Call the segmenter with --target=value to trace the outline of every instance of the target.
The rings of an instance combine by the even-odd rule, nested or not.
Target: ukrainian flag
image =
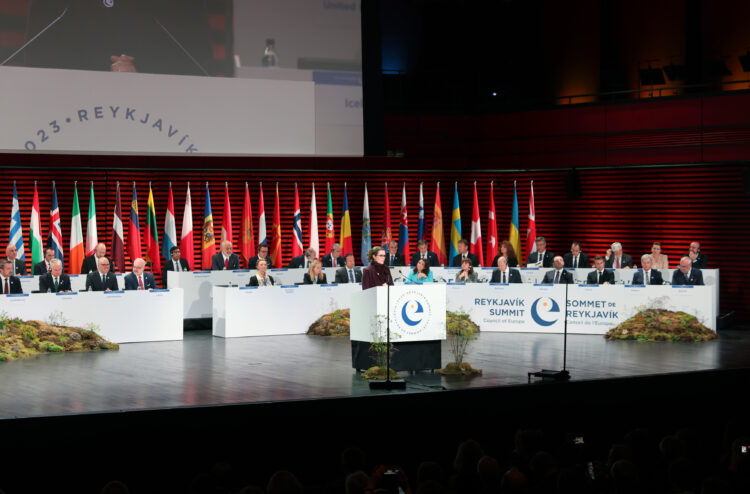
[[[454,192],[454,200],[452,214],[451,234],[450,241],[450,252],[448,262],[449,264],[453,258],[459,254],[458,244],[461,239],[461,223],[459,203],[459,199],[457,189],[457,183],[456,181]]]
[[[516,187],[516,183],[514,180],[514,192],[512,208],[512,212],[509,235],[509,241],[517,254],[521,252],[520,236],[519,229],[519,215],[517,195]]]

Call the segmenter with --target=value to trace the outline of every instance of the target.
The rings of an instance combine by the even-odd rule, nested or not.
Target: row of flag
[[[190,185],[188,181],[180,238],[176,233],[175,211],[171,182],[165,218],[162,243],[160,249],[154,198],[150,183],[142,242],[139,208],[136,187],[134,181],[129,213],[127,243],[125,239],[120,187],[117,181],[110,252],[114,268],[122,272],[125,268],[125,252],[132,260],[143,256],[156,272],[160,271],[161,259],[169,260],[172,247],[178,246],[191,267],[196,266],[193,239],[193,224]],[[275,189],[275,202],[270,239],[267,234],[265,209],[262,182],[259,189],[258,235],[256,240],[249,186],[246,182],[240,234],[240,255],[246,260],[256,255],[256,245],[267,244],[273,267],[282,267],[282,239],[278,183]],[[66,272],[78,274],[85,257],[93,254],[98,243],[96,211],[93,182],[91,182],[86,239],[82,236],[82,223],[76,182],[74,189],[69,246],[70,265]],[[439,182],[436,187],[431,236],[428,248],[437,255],[440,264],[446,265],[458,254],[461,237],[461,219],[457,182],[454,191],[449,252],[445,245]],[[336,242],[331,191],[328,183],[324,250],[320,251],[316,196],[313,182],[309,215],[307,245],[319,254],[329,253]],[[217,252],[209,188],[206,182],[203,225],[201,232],[201,269],[210,269],[212,256]],[[53,181],[48,234],[46,246],[54,250],[56,258],[64,261],[63,241],[56,189]],[[35,181],[30,224],[31,254],[33,265],[43,260],[44,245],[42,238],[38,190]],[[14,183],[9,242],[17,247],[17,257],[24,261],[26,257],[17,191]],[[481,265],[485,265],[477,189],[475,181],[471,225],[470,252],[478,256]],[[345,182],[339,237],[342,254],[353,253],[351,226],[347,189]],[[295,182],[294,211],[292,234],[292,258],[304,253],[303,226],[298,190]],[[407,261],[411,258],[405,183],[402,192],[398,241],[398,250]],[[490,189],[487,259],[490,264],[499,251],[493,182]],[[372,244],[372,235],[367,184],[365,184],[360,258],[364,261]],[[521,252],[516,184],[514,183],[513,205],[508,239],[517,253]],[[221,241],[234,242],[228,185],[225,181],[224,207],[221,230]],[[533,185],[531,181],[526,256],[535,251],[536,234]],[[385,182],[385,208],[380,245],[386,246],[394,239],[391,227],[388,186]],[[417,240],[426,239],[423,184],[420,184]],[[140,249],[145,243],[145,252]]]

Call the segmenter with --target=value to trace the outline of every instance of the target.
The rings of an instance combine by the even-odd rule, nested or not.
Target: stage
[[[430,372],[402,373],[407,382],[406,391],[370,391],[367,383],[352,367],[349,338],[327,338],[300,335],[216,339],[206,330],[185,331],[184,341],[121,344],[119,351],[44,355],[0,364],[0,419],[26,418],[129,411],[166,410],[227,405],[269,405],[313,400],[376,397],[385,394],[411,396],[466,390],[535,388],[539,383],[528,384],[527,372],[545,369],[561,370],[563,339],[561,335],[509,333],[484,333],[470,346],[466,361],[483,370],[482,377],[444,377]],[[721,331],[719,340],[703,343],[662,343],[610,342],[598,335],[572,335],[568,337],[567,367],[574,383],[687,373],[699,371],[724,371],[750,367],[750,333],[743,330]],[[443,364],[451,360],[448,345],[442,342]]]

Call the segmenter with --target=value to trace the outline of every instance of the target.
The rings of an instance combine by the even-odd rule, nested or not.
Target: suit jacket
[[[114,291],[119,290],[116,275],[110,271],[106,273],[106,281],[103,285],[99,271],[88,273],[86,281],[86,290],[99,291],[104,291],[107,289]]]
[[[436,253],[432,252],[428,250],[427,253],[427,261],[430,267],[434,267],[439,266],[439,261]],[[413,254],[411,259],[410,266],[415,267],[417,263],[421,257],[421,253],[418,251]]]
[[[303,279],[303,284],[324,284],[328,283],[326,277],[326,276],[323,272],[323,278],[324,279],[320,280],[316,277],[313,281],[310,276],[309,273],[305,273]]]
[[[43,293],[50,292],[58,292],[71,291],[71,285],[69,276],[65,274],[61,274],[59,278],[58,285],[58,289],[56,290],[54,285],[54,281],[53,277],[51,273],[46,273],[39,278],[39,291]]]
[[[508,259],[507,260],[508,267],[519,267],[518,261],[517,258],[513,257]],[[497,264],[498,260],[502,255],[503,254],[499,254],[497,255],[496,255],[492,263],[491,267],[497,267]]]
[[[335,278],[335,283],[350,283],[348,272],[346,267],[336,269]],[[361,270],[356,269],[352,268],[355,278],[355,282],[361,282],[362,278],[362,274]]]
[[[248,269],[257,269],[257,263],[260,258],[257,254],[256,256],[251,257],[248,262]],[[271,268],[272,266],[271,260],[269,256],[268,256],[264,259],[268,262],[268,267]]]
[[[579,254],[578,265],[579,268],[590,268],[591,264],[589,256],[586,253],[582,252]],[[570,251],[563,256],[564,260],[564,266],[571,268],[573,267],[573,255]]]
[[[692,268],[687,279],[680,269],[676,269],[673,275],[671,285],[704,285],[704,283],[701,271],[698,269]]]
[[[131,272],[127,274],[124,278],[125,290],[139,290],[139,285],[138,280],[135,274]],[[157,288],[154,277],[153,273],[143,271],[143,281],[145,290]]]
[[[224,270],[225,268],[225,264],[223,255],[220,251],[212,257],[212,263],[211,270]],[[228,266],[226,269],[233,270],[240,269],[240,264],[238,255],[234,253],[231,253],[228,259]]]
[[[342,267],[345,266],[345,259],[343,256],[339,256],[336,261],[335,266],[333,263],[332,255],[329,253],[321,259],[323,267],[333,267],[338,266]]]
[[[25,276],[27,271],[26,272],[26,267],[25,262],[20,260],[21,259],[16,259],[12,262],[14,262],[14,268],[13,273],[16,275]]]
[[[48,272],[47,267],[46,261],[43,260],[33,266],[32,274],[35,275],[43,275],[47,273]]]
[[[304,254],[292,258],[287,267],[291,269],[296,268],[305,268],[306,266],[306,258]]]
[[[663,285],[663,280],[662,275],[660,271],[651,268],[650,277],[650,285]],[[639,269],[634,275],[632,281],[633,285],[644,285],[644,274],[643,269]]]
[[[707,256],[704,254],[699,252],[696,259],[692,264],[692,267],[700,269],[706,269],[707,263]],[[686,254],[686,256],[688,256],[689,257],[690,256]]]
[[[391,256],[390,252],[386,250],[386,255],[384,263],[387,266],[405,266],[405,262],[404,257],[402,253],[396,253],[394,256],[394,260],[391,265]]]
[[[92,255],[85,258],[82,264],[81,269],[81,274],[86,275],[92,272],[98,272],[97,259],[95,255]],[[106,256],[110,263],[110,272],[114,272],[114,265],[111,259],[107,256]]]
[[[167,276],[168,278],[167,271],[174,271],[173,259],[172,261],[171,257],[169,261],[164,261],[162,268],[162,275],[163,285],[165,289],[167,286]],[[182,271],[191,271],[187,260],[180,258],[179,261]]]
[[[615,284],[615,275],[613,271],[609,271],[604,269],[602,273],[602,277],[601,284],[607,282],[610,284]],[[587,279],[587,284],[598,284],[598,273],[596,269],[588,274]]]
[[[451,266],[454,267],[461,267],[462,258],[463,258],[462,254],[458,254],[452,259]],[[479,265],[479,259],[475,254],[471,253],[467,253],[467,257],[472,261],[472,267],[477,268]]]
[[[572,273],[568,272],[567,270],[563,269],[560,277],[559,284],[574,284],[575,282]],[[554,283],[555,271],[554,269],[547,272],[544,277],[542,283]]]
[[[257,275],[252,275],[247,286],[260,286],[258,280]],[[271,286],[275,284],[273,277],[267,274],[266,276],[270,282]]]
[[[632,268],[633,266],[633,262],[631,256],[623,252],[621,258],[622,256],[621,264],[621,268],[629,267]],[[615,268],[614,264],[615,258],[614,253],[609,259],[605,259],[605,268]]]
[[[545,250],[542,261],[543,262],[542,267],[552,267],[553,265],[554,254],[550,250]],[[539,252],[532,252],[528,257],[527,261],[527,265],[536,264],[539,260]]]
[[[518,269],[509,268],[509,273],[507,283],[522,283],[522,280],[520,272]],[[501,271],[498,269],[494,269],[490,282],[491,283],[501,283]]]
[[[19,278],[12,275],[8,278],[9,282],[9,288],[10,294],[19,294],[24,293]],[[0,290],[4,294],[5,287],[1,285]]]

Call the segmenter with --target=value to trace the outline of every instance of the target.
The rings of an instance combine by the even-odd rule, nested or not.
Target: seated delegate
[[[409,275],[407,279],[408,282],[417,283],[434,282],[433,274],[430,270],[429,266],[429,262],[424,259],[420,258],[417,263],[413,270]]]
[[[322,272],[322,262],[318,260],[313,260],[308,271],[308,272],[304,274],[303,280],[303,284],[327,284],[326,274]]]
[[[457,273],[455,278],[455,282],[471,283],[475,283],[479,282],[477,273],[473,269],[472,260],[468,257],[461,260],[461,270]]]
[[[268,262],[263,258],[259,258],[256,262],[257,273],[252,276],[251,277],[247,286],[274,286],[274,281],[273,277],[267,274]]]

